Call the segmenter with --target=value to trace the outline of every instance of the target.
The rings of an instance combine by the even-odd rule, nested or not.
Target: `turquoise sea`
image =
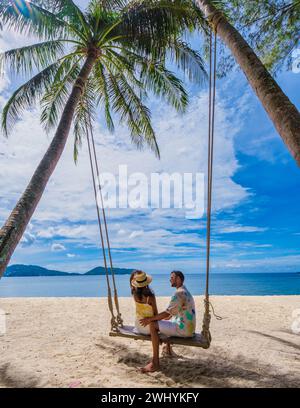
[[[65,276],[63,277],[16,277],[2,278],[0,281],[0,297],[103,297],[107,295],[106,279],[105,276]],[[236,274],[222,273],[224,274],[211,274],[210,285],[210,294],[217,295],[300,295],[300,274],[292,273],[258,273],[252,274],[248,273]],[[157,296],[170,296],[174,290],[170,287],[168,274],[157,274],[153,276],[153,281],[151,286]],[[190,274],[186,274],[186,285],[193,295],[199,295],[204,293],[205,275]],[[119,297],[120,296],[130,297],[129,280],[129,275],[117,275],[116,278]]]

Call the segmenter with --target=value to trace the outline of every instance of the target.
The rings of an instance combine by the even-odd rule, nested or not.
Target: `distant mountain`
[[[18,265],[13,265],[8,267],[4,275],[6,277],[13,277],[46,276],[61,276],[78,275],[75,273],[70,273],[62,272],[54,270],[50,270],[39,266],[32,265],[28,265],[16,264]]]
[[[71,276],[94,275],[105,275],[105,267],[97,267],[83,274],[77,273],[73,273],[63,272],[55,270],[50,270],[46,268],[34,265],[29,265],[18,264],[7,267],[6,271],[4,275],[6,277],[23,277],[46,276]],[[115,274],[131,274],[132,269],[119,268],[114,268]]]
[[[104,267],[97,267],[85,273],[84,275],[104,275],[106,274],[105,269]],[[114,273],[119,275],[124,274],[131,274],[133,270],[134,269],[118,268],[114,268]],[[109,271],[110,273],[110,270]]]

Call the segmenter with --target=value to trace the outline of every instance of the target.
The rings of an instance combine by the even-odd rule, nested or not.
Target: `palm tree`
[[[295,160],[300,166],[300,113],[285,94],[246,41],[234,27],[229,22],[224,15],[215,6],[213,0],[196,0],[196,3],[205,16],[217,30],[219,36],[229,48],[237,62],[244,72],[248,81],[257,95],[276,128]]]
[[[17,74],[31,75],[30,79],[18,89],[14,93],[3,110],[2,125],[5,134],[9,133],[22,111],[40,102],[42,109],[41,120],[47,131],[57,127],[54,137],[23,194],[0,231],[0,273],[1,277],[39,202],[46,186],[62,154],[73,122],[75,136],[74,157],[77,161],[78,150],[89,115],[95,118],[98,106],[103,108],[108,128],[112,130],[114,126],[113,119],[115,113],[129,127],[133,143],[140,147],[146,144],[159,155],[155,134],[151,124],[150,113],[144,102],[149,92],[163,98],[179,111],[183,111],[188,104],[188,97],[181,81],[165,67],[169,58],[188,74],[190,79],[198,81],[206,76],[201,57],[179,38],[182,32],[205,24],[200,11],[188,0],[135,0],[129,2],[125,0],[92,0],[84,13],[72,0],[3,0],[0,6],[0,20],[2,25],[25,35],[29,33],[35,35],[40,43],[8,51],[2,54],[2,63],[7,64]]]

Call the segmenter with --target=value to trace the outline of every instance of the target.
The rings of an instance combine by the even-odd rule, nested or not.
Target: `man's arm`
[[[153,317],[145,318],[140,320],[141,325],[145,327],[146,326],[150,324],[152,322],[161,320],[165,319],[169,320],[172,316],[176,316],[177,312],[178,314],[179,300],[177,294],[175,294],[171,299],[170,303],[166,311],[163,312],[155,315]]]
[[[170,317],[170,313],[169,313],[166,311],[164,311],[152,317],[148,317],[140,320],[141,325],[145,327],[146,326],[150,324],[152,322],[162,320]]]

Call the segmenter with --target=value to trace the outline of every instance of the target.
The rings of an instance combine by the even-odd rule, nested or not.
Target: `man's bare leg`
[[[151,322],[149,326],[150,328],[151,338],[153,350],[153,357],[151,362],[141,369],[141,372],[145,373],[150,372],[154,372],[158,370],[159,368],[159,344],[160,342],[158,332],[158,326],[157,322]]]
[[[172,350],[171,343],[168,341],[166,341],[163,347],[163,354],[168,357],[170,357],[174,356],[174,354]]]

